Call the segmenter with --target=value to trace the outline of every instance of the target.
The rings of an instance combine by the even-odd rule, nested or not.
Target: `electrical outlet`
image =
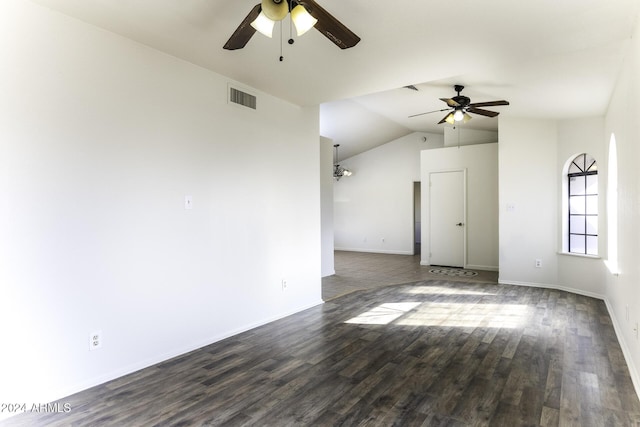
[[[540,259],[536,259],[535,262],[535,268],[541,268],[542,266],[542,260]]]
[[[91,351],[96,350],[102,347],[102,332],[100,331],[96,331],[89,334],[89,350]]]
[[[287,281],[286,279],[282,279],[281,281],[282,291],[284,291],[287,289],[288,283],[287,285]]]

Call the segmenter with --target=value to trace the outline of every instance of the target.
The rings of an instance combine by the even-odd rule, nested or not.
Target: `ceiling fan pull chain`
[[[291,16],[291,2],[289,5],[290,9],[289,20],[289,28],[290,32],[289,35],[288,44],[292,45],[294,43],[293,34],[292,29],[293,31],[293,20]]]
[[[283,34],[282,21],[279,22],[280,26],[280,55],[279,60],[281,63],[284,59],[283,52]]]

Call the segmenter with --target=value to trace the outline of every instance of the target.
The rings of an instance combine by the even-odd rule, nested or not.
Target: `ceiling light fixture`
[[[479,107],[510,105],[508,101],[502,100],[475,103],[471,103],[471,98],[459,94],[465,87],[461,85],[455,85],[454,89],[458,94],[451,98],[439,98],[447,104],[447,108],[411,115],[410,118],[441,111],[450,111],[438,124],[446,122],[454,126],[456,122],[462,121],[465,123],[472,119],[471,113],[487,117],[495,117],[499,115],[499,112],[487,110]]]
[[[288,1],[283,0],[261,0],[261,9],[265,16],[273,21],[279,21],[285,18],[289,11]]]
[[[262,11],[254,21],[250,25],[259,32],[267,37],[272,38],[273,29],[275,22],[266,16],[266,14]]]
[[[341,166],[337,163],[338,161],[338,148],[341,144],[334,144],[335,152],[334,168],[333,173],[333,177],[337,179],[335,180],[339,180],[344,176],[351,176],[352,172],[349,170],[345,168],[339,167]]]
[[[317,19],[312,16],[302,4],[289,0],[261,0],[261,11],[258,16],[250,25],[260,33],[270,38],[272,37],[272,31],[276,21],[282,21],[290,12],[298,36],[302,35],[315,26]],[[292,4],[296,4],[295,8]]]
[[[295,25],[298,37],[302,35],[315,26],[318,20],[309,13],[304,6],[299,4],[293,8],[291,12],[291,18]]]
[[[444,121],[452,125],[453,125],[457,122],[463,121],[464,123],[468,122],[471,118],[462,108],[456,108],[455,110],[448,114],[444,120],[442,121]]]
[[[268,29],[260,32],[268,36],[276,22],[280,21],[281,35],[281,51],[282,49],[282,40],[284,36],[283,23],[287,15],[291,15],[289,21],[290,38],[286,41],[290,44],[294,44],[293,33],[294,24],[299,36],[314,27],[325,37],[342,50],[351,48],[358,44],[361,39],[341,22],[323,8],[314,0],[262,0],[252,8],[223,46],[227,50],[234,50],[243,49],[261,26],[258,21],[264,21]]]

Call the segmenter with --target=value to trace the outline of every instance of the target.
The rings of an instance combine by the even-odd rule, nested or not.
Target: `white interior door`
[[[430,223],[430,265],[435,265],[457,267],[464,267],[465,239],[465,190],[464,171],[448,171],[430,173],[429,211]]]

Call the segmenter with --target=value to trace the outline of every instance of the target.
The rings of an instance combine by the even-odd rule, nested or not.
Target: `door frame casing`
[[[422,227],[422,220],[424,216],[422,211],[424,204],[422,201],[423,192],[422,187],[422,181],[413,181],[413,185],[412,189],[413,193],[413,202],[412,235],[412,239],[413,255],[421,255],[422,249],[422,240],[423,234]],[[420,252],[416,251],[416,224],[418,220],[420,223]],[[416,202],[416,187],[419,187],[419,206]],[[415,214],[418,213],[419,217]]]
[[[468,261],[467,258],[467,230],[468,226],[467,215],[467,168],[450,168],[448,169],[433,170],[428,172],[429,184],[425,193],[424,185],[422,188],[422,230],[423,228],[422,243],[423,247],[421,252],[425,253],[425,249],[428,249],[427,263],[421,262],[422,265],[430,265],[432,249],[431,244],[432,237],[430,208],[431,198],[431,175],[437,173],[462,172],[462,186],[463,208],[463,243],[462,248],[463,254],[463,264],[462,268],[467,268]],[[425,239],[424,232],[425,228],[428,228],[428,239]],[[428,241],[429,248],[424,248],[425,240]],[[429,226],[425,227],[425,223]]]

